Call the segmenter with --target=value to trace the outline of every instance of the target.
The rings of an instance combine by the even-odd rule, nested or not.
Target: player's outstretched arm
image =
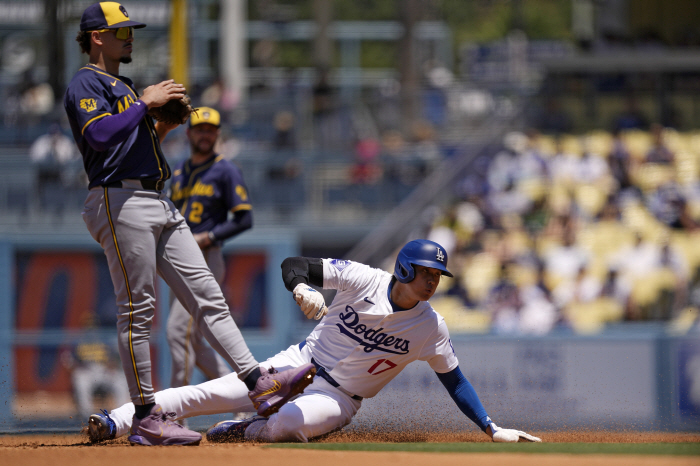
[[[524,432],[511,429],[502,429],[492,422],[471,384],[462,373],[459,367],[447,373],[436,373],[438,377],[462,412],[496,442],[517,442],[523,439],[523,441],[540,442],[541,440]]]

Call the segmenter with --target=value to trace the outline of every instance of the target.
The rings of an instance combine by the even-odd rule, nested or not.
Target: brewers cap
[[[130,20],[129,16],[125,8],[121,4],[114,2],[99,2],[91,5],[85,9],[81,18],[80,31],[89,31],[103,29],[114,29],[124,27],[128,27],[141,28],[146,27],[146,24]]]
[[[220,125],[220,114],[217,110],[207,107],[199,107],[191,114],[189,122],[189,126],[192,127],[198,125],[207,123],[219,127]]]

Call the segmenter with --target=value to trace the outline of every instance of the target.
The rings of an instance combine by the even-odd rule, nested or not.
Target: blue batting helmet
[[[426,267],[438,269],[445,275],[449,277],[454,277],[446,268],[448,260],[447,254],[442,246],[432,241],[421,239],[408,242],[400,251],[396,260],[394,274],[399,282],[404,283],[411,282],[415,277],[415,272],[414,265],[418,265]]]

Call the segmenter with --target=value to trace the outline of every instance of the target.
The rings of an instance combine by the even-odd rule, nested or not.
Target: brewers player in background
[[[414,240],[404,245],[397,257],[393,274],[346,260],[297,257],[286,259],[282,264],[282,279],[307,318],[322,319],[306,339],[262,363],[279,368],[294,368],[310,362],[318,369],[313,383],[300,395],[269,417],[258,416],[238,421],[222,421],[208,430],[207,439],[213,442],[238,441],[280,442],[299,441],[304,442],[347,425],[360,408],[363,398],[373,397],[407,365],[416,360],[427,361],[461,411],[496,442],[542,441],[536,437],[518,430],[499,428],[488,416],[473,387],[461,372],[444,319],[427,302],[436,291],[442,275],[453,277],[447,268],[448,257],[443,247],[429,240]],[[245,387],[232,374],[200,385],[165,390],[156,394],[157,401],[180,418],[204,414],[249,410],[249,401],[245,395]],[[109,413],[114,436],[125,435],[134,406],[127,404]],[[331,305],[327,309],[322,295],[309,285],[338,290]]]
[[[252,211],[247,189],[240,169],[215,152],[215,146],[220,134],[220,115],[217,110],[201,106],[191,115],[187,135],[191,148],[191,157],[174,170],[171,185],[170,198],[186,220],[217,282],[221,284],[224,278],[225,266],[221,246],[224,241],[252,227]],[[178,300],[173,299],[167,325],[167,336],[172,358],[171,388],[190,384],[195,365],[210,379],[221,377],[231,372],[222,359],[205,342],[203,334],[197,327],[192,317]]]
[[[82,155],[89,182],[89,192],[84,207],[83,218],[91,235],[102,246],[106,256],[117,300],[117,319],[119,352],[135,411],[130,423],[132,444],[151,445],[196,444],[201,440],[201,435],[174,423],[155,401],[152,379],[149,342],[150,328],[154,315],[157,274],[163,278],[192,315],[209,342],[234,368],[259,413],[272,413],[308,383],[315,370],[312,365],[281,373],[262,370],[250,352],[230,314],[220,288],[209,269],[189,228],[175,206],[165,195],[162,187],[171,174],[159,143],[175,125],[154,124],[147,110],[185,96],[185,87],[170,80],[148,86],[140,97],[130,79],[119,74],[120,63],[130,63],[135,30],[146,25],[130,19],[126,9],[116,2],[101,2],[88,6],[83,13],[77,38],[82,51],[89,55],[89,63],[78,71],[70,82],[64,98],[64,104],[75,140]],[[98,437],[108,426],[106,416],[97,414],[90,416],[88,428],[91,439]]]

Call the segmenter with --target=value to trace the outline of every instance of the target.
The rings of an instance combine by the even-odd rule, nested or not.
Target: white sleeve
[[[446,373],[455,369],[459,364],[450,339],[447,326],[440,316],[440,321],[437,327],[431,336],[426,341],[422,349],[419,358],[421,360],[427,361],[433,370],[438,373]]]
[[[323,289],[335,289],[339,291],[356,290],[361,290],[367,287],[375,277],[377,271],[366,265],[359,263],[346,260],[334,259],[323,259]]]

